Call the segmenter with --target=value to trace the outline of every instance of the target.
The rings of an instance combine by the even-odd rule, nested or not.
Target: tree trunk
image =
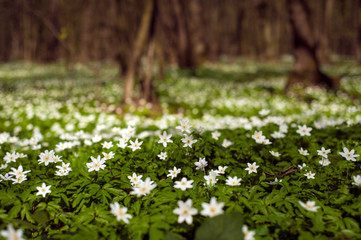
[[[198,0],[193,0],[189,2],[190,17],[188,19],[187,24],[189,27],[190,43],[193,43],[189,46],[193,48],[192,53],[193,53],[194,63],[197,65],[201,63],[205,57],[205,46],[203,38],[204,36],[204,24],[201,17],[202,15],[202,9],[200,5],[200,1]]]
[[[356,45],[356,57],[357,61],[361,64],[361,13],[360,15],[361,7],[361,0],[358,0],[358,4],[357,9],[358,9],[356,17],[357,17],[357,28]]]
[[[142,53],[144,47],[149,36],[154,6],[154,0],[146,0],[145,3],[146,4],[144,10],[141,22],[133,49],[133,52],[130,58],[125,79],[124,91],[123,98],[123,102],[127,104],[132,103],[133,92],[135,83],[135,78],[136,72]]]
[[[294,48],[293,53],[295,60],[293,71],[289,74],[286,89],[287,90],[296,85],[311,86],[323,86],[330,89],[337,88],[338,86],[338,81],[329,77],[320,71],[319,66],[319,62],[316,55],[316,50],[317,48],[313,32],[312,31],[310,21],[310,13],[305,1],[303,0],[287,0],[287,5],[294,38]]]
[[[154,65],[155,49],[156,33],[158,17],[157,18],[158,12],[158,8],[157,1],[154,2],[154,3],[152,16],[148,34],[148,39],[147,59],[147,63],[145,73],[141,83],[142,96],[141,97],[148,102],[152,103],[156,105],[158,104],[158,100],[156,95],[153,90],[153,69]]]
[[[154,58],[155,50],[155,44],[153,39],[149,44],[147,55],[147,64],[143,80],[142,81],[142,85],[141,87],[142,91],[142,95],[141,97],[148,102],[151,102],[156,101],[155,97],[152,93],[154,92],[152,91],[153,85],[152,86],[153,71]]]
[[[319,29],[318,30],[318,41],[317,56],[321,64],[329,64],[331,63],[330,59],[329,42],[329,38],[330,26],[332,22],[334,4],[335,4],[334,0],[322,0],[321,3],[321,10],[322,14],[321,23],[317,24]]]
[[[194,58],[193,50],[190,37],[190,32],[185,18],[185,14],[184,3],[180,0],[173,0],[172,3],[175,16],[175,20],[177,24],[178,36],[178,52],[177,50],[178,58],[178,64],[180,68],[193,69],[195,69],[194,68],[196,64]]]
[[[58,60],[59,42],[55,37],[51,36],[46,50],[45,61],[49,62],[50,61],[56,61],[57,58]],[[52,0],[50,4],[50,9],[49,20],[57,31],[60,32],[59,15],[59,6],[58,0]]]

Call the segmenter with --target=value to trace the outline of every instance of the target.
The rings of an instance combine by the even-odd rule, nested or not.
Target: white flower
[[[167,152],[162,152],[158,155],[157,155],[161,160],[165,160],[167,157]]]
[[[36,194],[37,195],[43,195],[41,196],[45,197],[47,193],[51,193],[50,189],[51,185],[47,186],[46,186],[45,182],[44,184],[43,182],[41,187],[36,187],[38,191]]]
[[[252,137],[256,142],[257,143],[262,144],[266,138],[266,137],[262,135],[262,131],[255,131],[255,132],[252,136]]]
[[[325,158],[328,158],[328,154],[332,151],[329,149],[326,150],[323,146],[321,149],[322,150],[317,150],[318,154],[319,155]]]
[[[270,112],[270,110],[268,109],[263,109],[259,111],[259,113],[261,116],[265,116],[269,114]]]
[[[138,196],[138,197],[146,195],[151,193],[150,192],[156,187],[156,185],[148,176],[144,182],[140,182],[138,185],[138,187],[133,187],[133,191],[130,192],[130,193]]]
[[[359,175],[355,176],[353,176],[354,182],[352,184],[357,186],[361,186],[361,176]]]
[[[0,233],[1,236],[9,240],[26,240],[23,237],[23,230],[21,229],[15,230],[12,225],[13,224],[9,224],[7,230],[2,230]]]
[[[106,141],[103,143],[101,143],[102,147],[108,149],[112,148],[113,147],[113,143],[111,142],[106,142]]]
[[[168,134],[164,131],[163,130],[163,135],[159,134],[159,136],[160,140],[157,142],[163,144],[164,147],[167,147],[167,143],[172,143],[173,141],[171,140],[172,134],[166,135]]]
[[[271,137],[272,137],[276,139],[283,138],[285,137],[285,134],[281,133],[283,132],[277,131],[273,133],[272,132]]]
[[[307,173],[303,175],[307,177],[307,179],[315,179],[315,173],[313,173],[310,171]]]
[[[50,152],[47,150],[44,151],[46,152],[40,153],[39,157],[40,159],[38,160],[39,164],[42,163],[44,163],[46,167],[49,163],[54,162],[53,158],[55,154],[55,153],[52,149]]]
[[[16,153],[18,157],[19,158],[23,158],[27,157],[27,155],[22,153]]]
[[[318,211],[316,210],[320,207],[319,206],[315,206],[315,201],[307,201],[306,204],[301,201],[299,201],[299,204],[304,208],[309,211],[316,212]]]
[[[133,152],[138,149],[141,149],[140,145],[141,146],[143,142],[144,141],[138,142],[138,140],[137,138],[134,142],[130,140],[130,146],[127,147],[132,148],[132,150]]]
[[[23,168],[21,164],[18,168],[19,169],[13,168],[11,168],[12,172],[9,172],[10,175],[14,175],[16,178],[20,177],[24,177],[26,173],[30,172],[30,170],[24,171],[23,172]]]
[[[53,162],[55,163],[62,162],[61,157],[62,156],[54,155],[53,158]]]
[[[111,212],[111,213],[115,215],[118,221],[122,220],[123,221],[127,224],[129,223],[129,219],[130,219],[133,217],[129,214],[127,214],[127,210],[129,210],[125,207],[123,207],[121,208],[118,202],[114,202],[116,203],[110,204]]]
[[[193,200],[189,199],[185,202],[181,201],[178,201],[178,208],[174,209],[173,212],[173,213],[178,215],[178,223],[181,223],[185,221],[186,223],[190,225],[193,221],[193,217],[192,216],[197,214],[198,210],[194,208],[192,208],[192,201]]]
[[[90,139],[85,139],[84,142],[85,145],[90,146],[93,144],[92,141],[88,140]]]
[[[298,169],[299,167],[300,169],[301,170],[307,166],[304,162],[302,165],[298,165]]]
[[[99,142],[103,139],[102,138],[100,135],[95,135],[92,139],[93,144],[94,143]]]
[[[299,124],[298,129],[296,132],[300,134],[302,136],[311,136],[310,132],[312,131],[312,128],[305,126],[307,125],[300,126]]]
[[[131,185],[134,187],[138,186],[140,182],[141,183],[142,182],[141,177],[142,179],[142,175],[138,175],[135,173],[133,173],[132,176],[127,176],[129,180],[130,178]]]
[[[228,148],[229,146],[233,144],[230,140],[226,139],[224,139],[222,143],[222,145],[224,148]]]
[[[169,175],[168,173],[167,177],[171,177],[172,179],[176,177],[177,177],[177,176],[181,171],[181,169],[177,169],[175,166],[173,170],[167,170],[169,171]]]
[[[5,163],[16,162],[17,159],[19,158],[16,152],[11,152],[13,153],[7,152],[5,158],[4,156],[4,160],[7,162]]]
[[[102,160],[99,154],[97,158],[95,158],[91,156],[91,158],[92,162],[88,163],[86,163],[86,164],[88,168],[88,172],[95,171],[99,171],[100,169],[104,169],[106,165],[105,166],[105,161],[103,158]]]
[[[299,149],[298,150],[300,154],[305,156],[309,155],[308,150],[304,150],[302,147]]]
[[[7,173],[4,175],[0,174],[0,178],[3,180],[8,181],[8,180],[12,180],[11,175],[10,177],[9,173]]]
[[[183,120],[185,121],[179,120],[180,126],[177,126],[176,129],[178,129],[182,131],[183,132],[185,132],[190,133],[190,129],[192,126],[193,125],[189,125],[189,120]]]
[[[351,106],[347,108],[348,113],[353,113],[357,112],[357,108],[355,106]]]
[[[267,145],[269,145],[273,143],[268,139],[264,139],[262,143],[262,144]]]
[[[125,149],[128,145],[123,139],[120,139],[118,144],[116,145],[120,148]]]
[[[273,185],[275,185],[283,181],[282,180],[281,178],[280,180],[276,177],[274,181],[273,182],[269,182],[268,184]]]
[[[242,231],[244,235],[244,240],[255,240],[254,234],[255,236],[255,231],[252,231],[248,230],[248,226],[247,225],[243,225],[242,227]]]
[[[356,157],[359,157],[359,155],[355,154],[355,152],[353,148],[350,152],[345,146],[343,149],[343,152],[339,152],[339,153],[342,157],[346,158],[347,161],[356,161]]]
[[[229,176],[227,180],[226,178],[226,185],[233,186],[238,186],[242,184],[240,183],[242,179],[241,178],[237,178],[237,176],[233,177],[233,178]]]
[[[332,163],[326,158],[321,158],[323,159],[318,162],[323,166],[327,166]]]
[[[68,175],[69,172],[61,169],[57,171],[55,171],[55,175],[58,176],[64,176]]]
[[[62,166],[56,166],[57,169],[58,167],[58,169],[63,171],[67,173],[70,171],[71,171],[73,170],[69,167],[70,165],[70,163],[64,164],[66,163],[62,162]]]
[[[288,126],[286,124],[282,124],[282,126],[281,124],[279,128],[280,132],[285,133],[289,132],[288,131]]]
[[[216,140],[218,140],[221,135],[220,132],[216,131],[212,132],[212,138]]]
[[[188,147],[192,148],[192,144],[196,143],[197,141],[198,140],[194,140],[193,137],[194,136],[189,135],[185,135],[183,136],[185,137],[180,140],[184,143],[183,147]]]
[[[212,197],[210,203],[202,203],[202,208],[201,215],[205,216],[212,217],[222,214],[224,212],[222,208],[224,207],[225,203],[222,202],[218,203],[215,197]]]
[[[225,170],[229,167],[227,166],[222,167],[224,166],[218,166],[218,170],[216,170],[217,174],[223,174],[221,175],[225,174]]]
[[[218,180],[218,179],[215,178],[219,175],[218,174],[216,171],[211,170],[208,175],[204,176],[205,181],[206,179],[206,184],[211,186],[215,185]]]
[[[22,176],[19,176],[14,179],[14,178],[9,179],[13,181],[13,184],[17,183],[21,183],[26,180],[27,180],[27,179],[26,175]]]
[[[112,151],[108,153],[102,152],[102,153],[104,157],[103,158],[104,160],[108,160],[114,158],[115,155]]]
[[[256,165],[256,162],[252,163],[254,164],[248,163],[247,162],[248,167],[244,170],[248,170],[248,174],[251,174],[252,172],[257,173],[257,168],[260,166]]]
[[[277,157],[281,156],[281,154],[277,152],[271,151],[269,151],[273,156]]]
[[[125,133],[124,133],[119,141],[121,141],[125,143],[127,143],[130,139],[130,135]]]
[[[185,191],[187,188],[191,188],[193,187],[192,184],[194,182],[193,180],[189,180],[189,181],[184,177],[180,180],[182,181],[175,181],[174,189],[175,188],[177,188],[183,190],[181,191]]]
[[[208,167],[208,162],[204,159],[206,158],[199,158],[199,161],[194,163],[196,166],[196,170],[204,169],[207,165]]]

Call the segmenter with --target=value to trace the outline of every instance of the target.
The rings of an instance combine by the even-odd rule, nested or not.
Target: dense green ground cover
[[[341,89],[335,93],[328,93],[321,89],[296,90],[292,99],[282,91],[290,64],[261,65],[256,63],[239,61],[235,64],[208,65],[198,69],[195,76],[176,70],[169,71],[165,80],[156,83],[163,111],[161,116],[150,115],[149,104],[144,104],[121,111],[117,106],[122,93],[115,67],[104,65],[98,77],[84,65],[74,65],[71,72],[67,72],[59,65],[40,66],[36,65],[26,66],[20,63],[0,65],[0,187],[0,227],[5,235],[10,222],[17,229],[24,229],[23,238],[84,239],[223,239],[242,239],[245,232],[245,239],[361,239],[361,178],[360,160],[361,146],[361,68],[348,62],[325,69],[330,73],[342,75]],[[293,171],[282,171],[293,166]],[[136,142],[142,142],[137,149]]]

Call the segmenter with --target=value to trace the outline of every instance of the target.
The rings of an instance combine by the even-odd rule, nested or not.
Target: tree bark
[[[338,87],[338,81],[329,77],[320,71],[319,66],[319,60],[317,59],[316,52],[317,47],[313,32],[312,31],[310,21],[310,13],[305,1],[303,0],[287,0],[287,4],[291,26],[292,28],[294,39],[294,48],[293,53],[295,60],[293,71],[289,74],[286,89],[287,90],[296,85],[311,86],[322,86],[331,89]]]
[[[153,39],[149,44],[147,55],[147,64],[143,80],[142,81],[142,98],[148,102],[156,102],[155,95],[153,95],[153,87],[152,83],[153,73],[154,60],[155,48],[155,44]]]
[[[190,16],[187,23],[189,27],[190,39],[191,47],[193,48],[192,52],[193,54],[194,62],[196,65],[200,64],[203,60],[205,56],[205,46],[203,38],[204,36],[204,24],[201,17],[202,15],[202,9],[200,5],[200,1],[198,0],[193,0],[189,2],[189,4]]]
[[[175,17],[175,20],[177,24],[178,36],[178,52],[177,50],[178,58],[178,64],[180,68],[193,69],[194,69],[195,65],[196,65],[194,57],[193,50],[190,37],[190,32],[185,17],[185,12],[184,5],[185,3],[180,0],[173,0],[172,3],[173,8]]]
[[[157,0],[154,3],[152,16],[148,34],[148,39],[147,59],[147,63],[145,73],[141,83],[141,91],[142,89],[141,96],[147,102],[155,104],[155,105],[158,104],[158,100],[156,95],[153,90],[153,72],[154,62],[155,52],[156,32],[158,19],[157,14],[158,16],[158,9]]]
[[[137,35],[132,54],[129,61],[129,65],[127,67],[127,72],[125,77],[125,81],[123,98],[123,102],[127,104],[132,103],[132,100],[135,82],[135,78],[136,72],[140,59],[143,50],[149,35],[154,6],[154,0],[146,0],[145,3],[146,4],[144,10],[140,26]]]
[[[333,13],[334,6],[335,4],[334,0],[322,0],[321,3],[321,7],[320,11],[322,12],[321,17],[320,23],[316,25],[319,27],[318,32],[318,41],[317,56],[321,64],[330,64],[331,62],[330,58],[329,41],[330,26],[332,21]]]
[[[361,13],[360,15],[361,7],[361,0],[358,0],[357,5],[358,5],[357,8],[359,10],[355,12],[359,13],[356,15],[357,19],[357,28],[356,45],[356,57],[357,61],[361,64]]]

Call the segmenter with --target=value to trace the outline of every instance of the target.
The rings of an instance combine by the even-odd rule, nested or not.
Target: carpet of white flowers
[[[152,113],[150,104],[141,102],[124,110],[119,107],[122,89],[115,67],[105,65],[96,77],[85,65],[75,65],[69,72],[59,65],[25,65],[21,63],[2,64],[0,68],[0,235],[6,239],[199,239],[361,239],[361,104],[361,68],[349,62],[328,68],[327,72],[343,75],[340,90],[333,92],[317,89],[296,90],[293,97],[283,94],[283,88],[290,64],[262,65],[250,62],[239,62],[231,65],[221,64],[205,66],[197,70],[195,76],[176,70],[169,71],[165,80],[156,83],[163,114]]]

